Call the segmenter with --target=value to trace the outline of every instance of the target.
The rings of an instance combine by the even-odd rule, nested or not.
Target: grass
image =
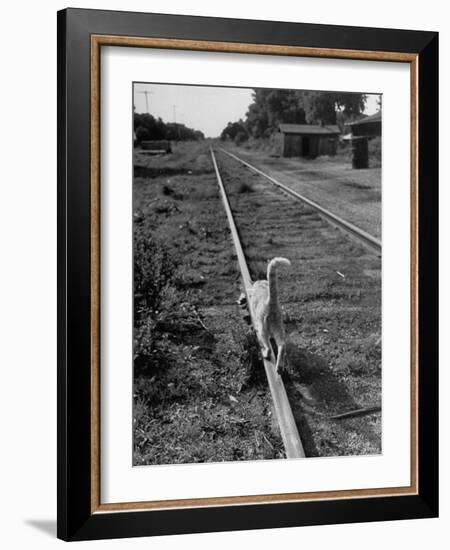
[[[327,415],[379,403],[381,392],[381,346],[379,342],[381,316],[380,287],[379,277],[367,277],[366,269],[372,269],[379,273],[381,263],[314,214],[310,215],[307,208],[291,201],[282,194],[276,192],[261,179],[255,178],[237,164],[227,160],[224,169],[226,182],[231,189],[236,181],[250,179],[254,189],[253,195],[235,193],[229,198],[253,278],[264,278],[268,259],[276,255],[285,256],[291,260],[292,267],[279,272],[280,300],[285,311],[285,326],[289,334],[288,367],[284,376],[287,392],[308,456],[327,456],[380,453],[381,448],[381,424],[380,415],[334,422],[325,420]]]
[[[161,174],[134,178],[135,236],[135,302],[134,423],[134,446],[133,461],[135,465],[266,459],[284,457],[283,445],[277,432],[272,426],[269,395],[266,386],[262,384],[264,369],[258,355],[258,346],[252,332],[241,318],[235,301],[240,292],[240,282],[226,220],[213,172],[194,173],[191,166],[207,153],[206,144],[200,150],[195,143],[194,152],[186,148],[186,154],[172,159],[170,169],[179,171],[175,175]],[[161,160],[151,156],[157,165]]]
[[[264,153],[266,157],[276,156],[280,156],[280,147],[275,137],[270,138],[251,138],[239,146],[246,150]],[[340,160],[346,164],[351,165],[352,159],[352,149],[351,142],[339,142],[335,156],[321,156],[313,160],[303,159],[307,162],[314,162],[315,160],[324,161],[328,160],[333,161],[338,161]],[[369,168],[377,168],[381,167],[381,152],[382,144],[381,137],[376,137],[369,140]]]
[[[238,184],[236,191],[241,194],[244,193],[250,193],[254,191],[253,186],[249,183],[245,181],[243,181]]]
[[[136,465],[280,458],[284,456],[282,444],[271,414],[271,401],[254,334],[243,321],[235,301],[242,290],[228,227],[212,169],[196,173],[192,169],[195,159],[208,154],[207,143],[202,151],[196,143],[192,152],[187,145],[183,155],[166,160],[177,173],[160,173],[150,170],[151,175],[136,177],[134,183],[135,224],[142,226],[144,243],[159,243],[154,254],[167,255],[168,265],[174,265],[160,292],[160,302],[153,315],[144,316],[152,346],[134,371],[134,461]],[[291,258],[293,268],[280,272],[280,295],[290,336],[289,363],[285,379],[288,393],[307,453],[312,456],[379,453],[381,442],[381,424],[377,416],[334,422],[324,420],[325,415],[371,404],[380,396],[381,365],[379,279],[365,276],[366,270],[379,271],[379,263],[307,210],[289,200],[231,161],[224,160],[224,184],[232,189],[231,202],[253,278],[265,278],[267,260],[276,254]],[[158,170],[162,159],[152,157]],[[241,184],[253,190],[238,192]]]
[[[283,456],[283,447],[278,434],[272,433],[268,411],[269,402],[257,395],[258,391],[265,395],[265,388],[261,384],[261,363],[253,333],[243,333],[235,333],[231,341],[235,345],[230,347],[230,340],[217,340],[212,336],[197,340],[197,346],[172,343],[167,367],[152,377],[139,375],[135,380],[134,391],[135,406],[134,411],[135,437],[134,442],[134,465],[243,460],[252,460],[260,458],[279,458]]]
[[[172,153],[161,155],[142,155],[139,149],[135,149],[134,154],[134,177],[157,178],[163,176],[175,176],[183,174],[188,175],[195,175],[213,173],[213,168],[211,162],[208,148],[209,142],[199,141],[201,142],[178,142],[173,144],[172,149]]]

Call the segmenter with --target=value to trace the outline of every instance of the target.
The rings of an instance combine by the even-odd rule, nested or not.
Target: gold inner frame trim
[[[91,226],[91,513],[119,512],[123,511],[210,507],[241,505],[367,498],[412,495],[418,494],[418,113],[418,55],[406,53],[304,47],[174,39],[133,37],[109,35],[91,35],[90,98],[91,126],[90,130]],[[410,119],[411,137],[411,216],[411,264],[410,268],[411,286],[411,446],[410,464],[411,484],[406,487],[372,488],[352,490],[328,491],[204,498],[111,503],[101,503],[100,494],[100,290],[100,110],[100,51],[102,46],[132,47],[231,53],[364,60],[410,63],[411,115]]]

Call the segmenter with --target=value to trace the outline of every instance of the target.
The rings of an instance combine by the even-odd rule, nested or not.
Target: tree
[[[164,139],[171,140],[195,140],[204,139],[204,136],[202,132],[189,128],[182,124],[174,123],[166,123],[160,118],[156,118],[147,113],[139,114],[134,113],[134,128],[137,141],[140,142],[143,140],[160,140]]]
[[[357,118],[365,109],[366,95],[358,93],[268,89],[255,89],[253,93],[253,100],[249,107],[244,121],[229,122],[226,128],[222,131],[221,138],[234,140],[237,134],[243,127],[247,134],[257,139],[261,137],[269,137],[277,128],[280,123],[315,124],[334,125],[338,122],[344,124],[347,120]]]
[[[311,124],[335,125],[337,122],[337,114],[341,112],[344,118],[354,117],[363,113],[367,95],[358,93],[334,92],[297,91],[300,100],[303,104],[306,116],[306,121]]]
[[[250,105],[246,115],[245,125],[249,134],[256,138],[268,133],[272,133],[280,123],[284,122],[301,123],[305,123],[305,112],[295,95],[296,91],[290,90],[258,89],[253,92],[253,103]]]
[[[228,139],[234,141],[237,135],[242,133],[245,138],[244,141],[248,138],[248,133],[244,123],[241,119],[236,122],[229,122],[222,132],[220,138],[224,141]]]
[[[138,126],[135,131],[135,135],[138,142],[151,139],[150,138],[150,133],[148,129],[146,127],[142,126]]]
[[[234,141],[236,145],[240,145],[248,139],[248,135],[245,131],[239,130],[234,139]]]

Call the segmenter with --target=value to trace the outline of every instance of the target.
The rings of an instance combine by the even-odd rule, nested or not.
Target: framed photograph
[[[58,535],[64,541],[433,517],[438,515],[437,244],[438,34],[430,32],[74,9],[58,12]]]

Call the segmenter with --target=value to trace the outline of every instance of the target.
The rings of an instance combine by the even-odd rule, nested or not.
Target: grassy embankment
[[[282,444],[271,418],[270,402],[254,336],[242,320],[235,302],[240,290],[240,280],[227,225],[206,143],[179,144],[170,156],[150,157],[135,153],[134,222],[135,335],[134,340],[134,465],[265,459],[283,457]]]

